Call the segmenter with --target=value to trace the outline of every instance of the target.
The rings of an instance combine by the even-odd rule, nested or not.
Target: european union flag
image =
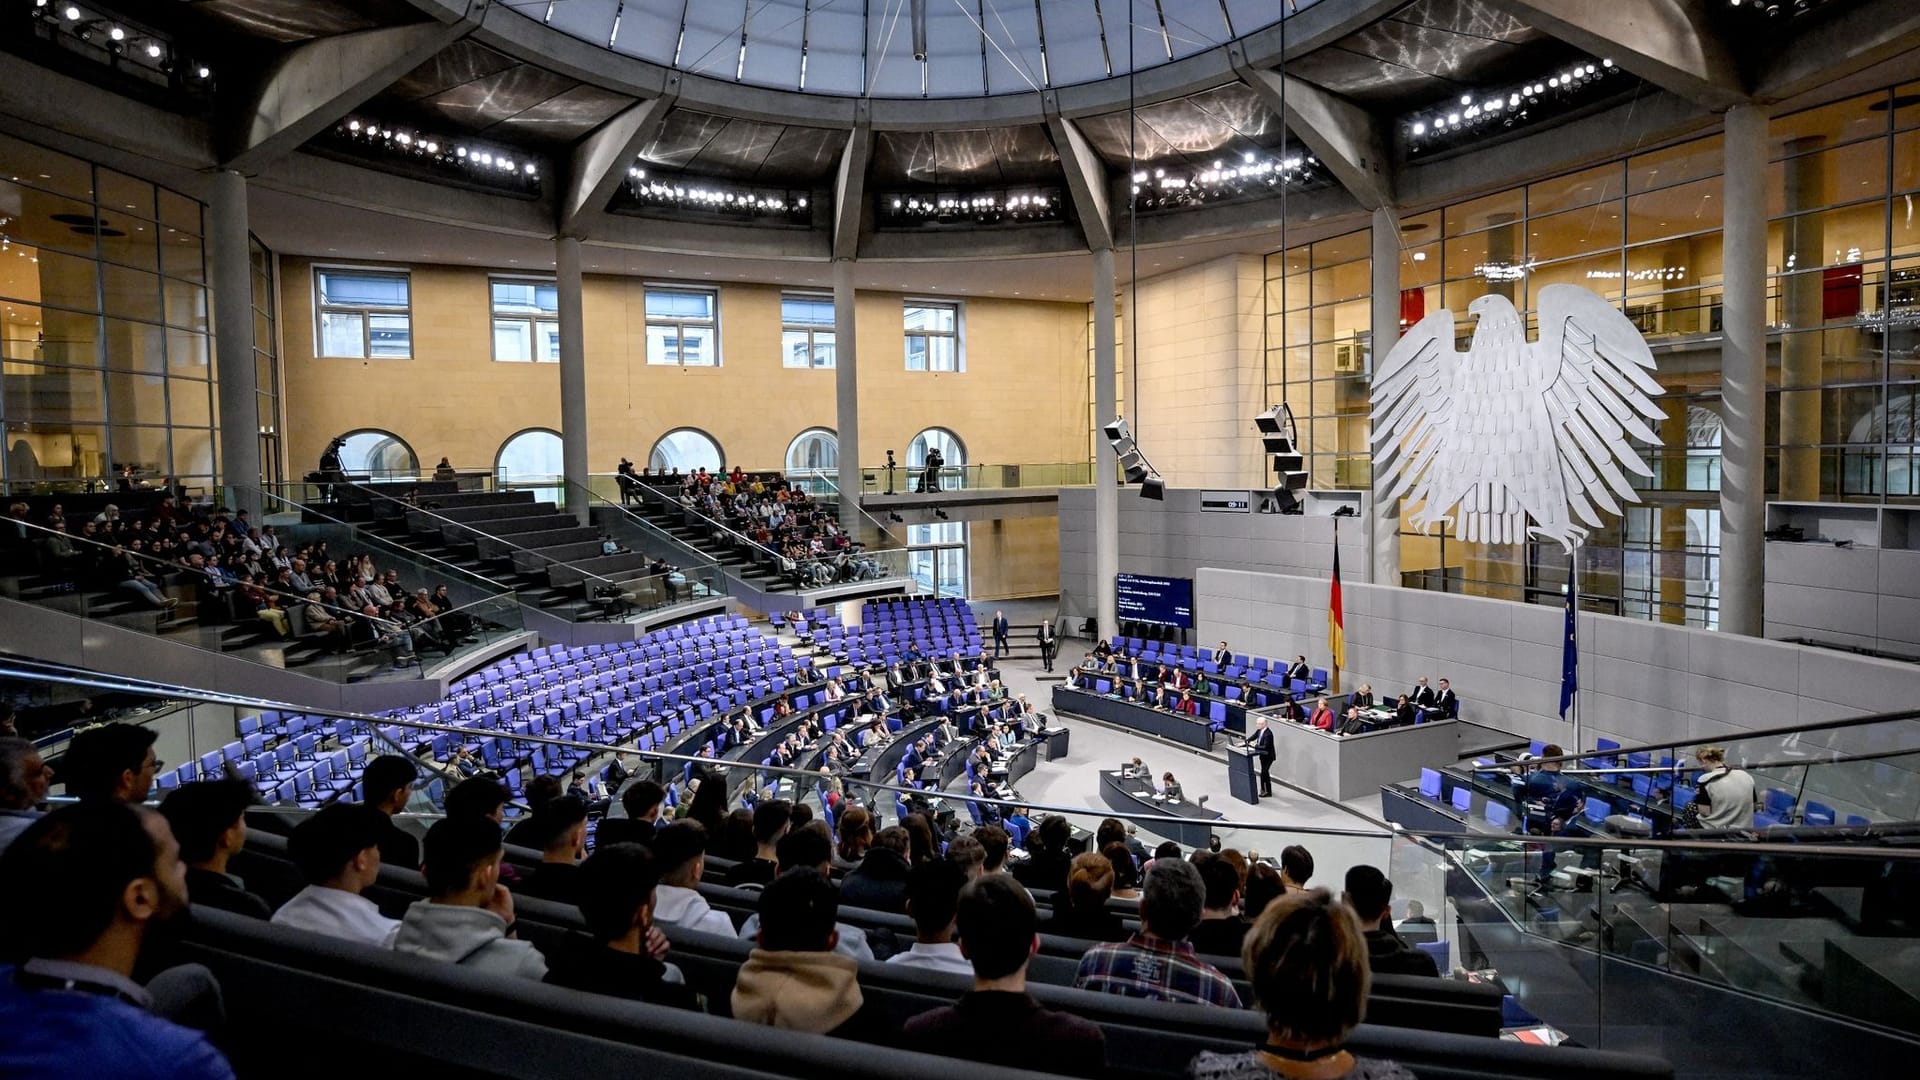
[[[1573,705],[1577,691],[1578,648],[1576,639],[1577,589],[1573,586],[1572,564],[1570,559],[1570,577],[1567,591],[1563,648],[1563,665],[1559,712],[1562,719],[1566,719],[1569,708]]]

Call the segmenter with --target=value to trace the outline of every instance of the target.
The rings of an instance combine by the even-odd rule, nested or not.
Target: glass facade
[[[0,428],[4,441],[0,480],[9,492],[163,483],[169,477],[195,494],[208,493],[214,485],[217,454],[208,274],[202,204],[174,192],[28,143],[0,136],[0,341]],[[262,394],[277,398],[277,378],[262,382]],[[271,315],[259,348],[272,349]]]
[[[1443,307],[1456,315],[1458,348],[1471,340],[1466,304],[1486,292],[1507,296],[1532,324],[1538,292],[1548,284],[1575,283],[1612,300],[1644,332],[1657,361],[1663,411],[1660,448],[1640,447],[1655,475],[1634,480],[1643,499],[1581,548],[1580,589],[1588,609],[1698,626],[1718,625],[1722,140],[1711,136],[1405,217],[1401,224],[1398,305],[1402,329]],[[1914,430],[1920,385],[1920,235],[1912,207],[1920,189],[1920,114],[1909,85],[1778,118],[1771,124],[1768,183],[1768,498],[1799,501],[1909,502],[1920,497]],[[1370,234],[1363,231],[1270,254],[1267,259],[1267,382],[1271,401],[1286,401],[1296,415],[1315,487],[1369,488],[1371,344]],[[1557,545],[1495,546],[1405,532],[1400,540],[1404,584],[1559,604],[1569,571]]]

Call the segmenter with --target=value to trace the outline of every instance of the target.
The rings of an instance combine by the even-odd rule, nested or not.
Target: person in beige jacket
[[[782,874],[762,890],[757,945],[739,971],[731,1001],[733,1017],[746,1022],[889,1045],[897,1041],[898,1029],[877,1007],[865,1002],[857,978],[859,965],[852,958],[836,953],[838,890],[816,867],[799,867]]]

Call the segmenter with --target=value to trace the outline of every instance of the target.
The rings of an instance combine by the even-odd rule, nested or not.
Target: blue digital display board
[[[1128,574],[1116,575],[1116,613],[1119,620],[1185,629],[1193,628],[1193,579]]]

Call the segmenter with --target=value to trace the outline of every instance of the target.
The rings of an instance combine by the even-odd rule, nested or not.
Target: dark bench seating
[[[246,1080],[335,1080],[344,1068],[381,1076],[488,1077],[509,1080],[578,1080],[581,1076],[698,1078],[724,1080],[828,1075],[852,1080],[1032,1080],[1042,1074],[998,1068],[794,1032],[555,988],[526,980],[485,974],[288,929],[229,913],[198,908],[179,950],[183,959],[207,965],[221,981],[230,1022],[221,1040]]]
[[[1423,1076],[1576,1077],[1672,1075],[1663,1063],[1640,1057],[1580,1050],[1526,1046],[1486,1037],[1498,1029],[1499,993],[1494,988],[1446,980],[1377,975],[1365,1023],[1351,1044],[1357,1053],[1398,1058]],[[1258,1013],[1152,1003],[1072,989],[1073,962],[1053,957],[1059,964],[1038,962],[1030,971],[1032,993],[1051,1007],[1065,1009],[1102,1025],[1108,1032],[1109,1056],[1117,1074],[1147,1079],[1177,1075],[1200,1049],[1232,1050],[1257,1042],[1263,1026]],[[674,960],[715,1011],[725,1012],[738,967],[753,947],[743,940],[669,928]],[[968,986],[966,980],[876,963],[862,966],[862,988],[900,1020],[949,1001]],[[285,839],[254,830],[232,869],[275,907],[299,888],[285,859]],[[516,914],[524,937],[540,946],[583,926],[576,908],[516,895]],[[415,871],[383,866],[380,881],[365,894],[393,918],[424,893],[424,879]],[[843,921],[855,922],[864,912],[842,908]],[[868,912],[892,920],[904,917]]]
[[[511,541],[485,536],[470,535],[467,539],[474,543],[477,557],[484,560],[512,558],[515,569],[523,572],[544,570],[549,561],[538,556],[556,557],[551,554],[555,549],[577,545],[591,545],[585,549],[590,556],[600,550],[601,531],[578,523],[570,518],[567,524],[557,528],[513,534]]]

